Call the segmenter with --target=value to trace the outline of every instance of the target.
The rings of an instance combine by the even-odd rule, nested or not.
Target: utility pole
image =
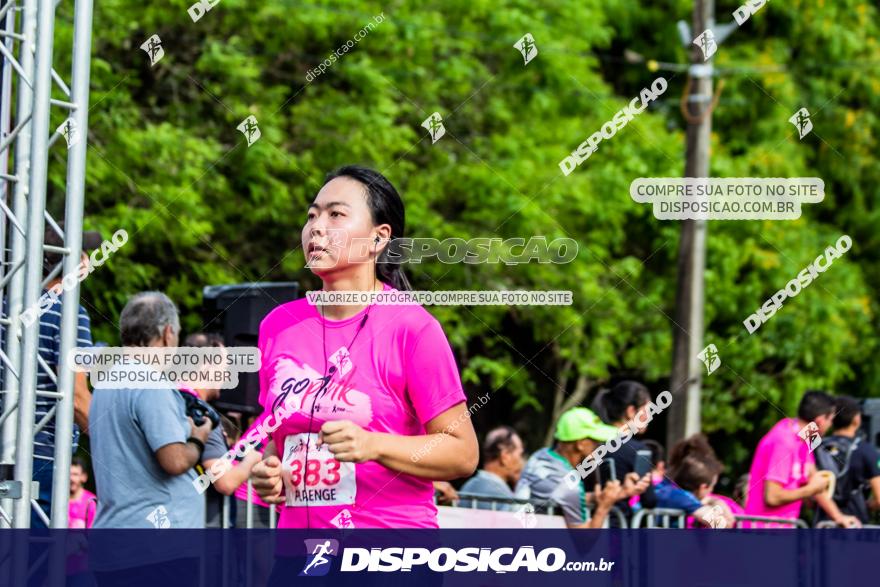
[[[701,388],[702,366],[696,356],[703,347],[704,275],[707,222],[703,220],[682,220],[677,269],[678,273],[675,312],[673,359],[670,389],[674,399],[669,408],[667,447],[685,437],[701,430]],[[707,61],[699,45],[691,44],[691,66],[688,72],[690,81],[686,107],[687,135],[685,177],[708,177],[712,100],[712,76],[711,57]],[[714,0],[694,0],[692,39],[708,29],[714,29]]]

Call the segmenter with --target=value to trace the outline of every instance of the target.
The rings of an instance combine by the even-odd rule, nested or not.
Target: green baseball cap
[[[617,428],[606,424],[592,411],[583,407],[575,407],[562,414],[557,423],[555,434],[557,440],[565,442],[571,442],[587,438],[601,442],[605,442],[617,436],[618,432]]]

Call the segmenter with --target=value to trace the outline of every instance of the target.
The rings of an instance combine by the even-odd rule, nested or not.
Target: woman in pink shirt
[[[89,478],[83,461],[75,455],[71,460],[70,476],[69,519],[69,528],[91,528],[95,517],[97,498],[95,494],[85,489],[84,485]]]
[[[70,474],[70,489],[68,523],[68,527],[72,529],[87,529],[92,527],[96,513],[97,499],[96,495],[83,487],[88,480],[87,467],[81,458],[74,456],[71,461]],[[68,533],[68,557],[66,563],[66,572],[68,584],[72,585],[88,581],[90,576],[88,566],[87,543],[84,536],[73,533]]]
[[[267,504],[284,503],[278,528],[437,528],[437,512],[433,502],[432,480],[449,480],[472,475],[478,460],[477,443],[453,354],[439,322],[418,305],[313,305],[303,298],[277,307],[261,322],[258,346],[261,352],[260,401],[268,414],[264,424],[272,439],[252,473],[253,486]],[[392,262],[388,247],[404,235],[404,205],[395,188],[377,171],[350,165],[330,174],[311,205],[301,235],[308,268],[323,281],[323,291],[393,292],[410,288],[399,263]]]

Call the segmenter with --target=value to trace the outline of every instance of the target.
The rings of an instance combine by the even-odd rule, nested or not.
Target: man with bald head
[[[512,488],[518,482],[524,466],[524,447],[521,439],[514,429],[508,426],[501,426],[490,431],[485,437],[482,448],[483,467],[461,487],[461,493],[477,494],[482,496],[504,498],[515,498]],[[477,508],[482,509],[512,510],[511,504],[498,504],[494,509],[490,501],[477,501]]]

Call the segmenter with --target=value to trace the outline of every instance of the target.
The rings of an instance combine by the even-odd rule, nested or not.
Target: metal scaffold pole
[[[42,264],[37,262],[43,258],[44,220],[48,167],[48,148],[54,20],[54,0],[38,0],[36,41],[35,70],[33,80],[34,97],[32,114],[31,167],[29,186],[27,218],[27,262],[25,267],[24,308],[38,303],[42,290]],[[18,428],[15,473],[15,480],[22,481],[21,496],[15,503],[13,525],[17,528],[30,528],[31,485],[29,481],[33,476],[34,427],[37,375],[37,357],[39,342],[39,321],[34,321],[29,327],[22,327],[22,350],[18,415]],[[65,441],[56,435],[56,443]]]
[[[65,233],[65,247],[71,252],[64,257],[63,275],[76,275],[80,262],[84,200],[84,188],[87,144],[90,50],[91,46],[92,0],[76,0],[75,5],[73,55],[71,85],[71,100],[74,105],[71,117],[79,134],[78,140],[69,148],[66,186]],[[79,299],[79,279],[75,279],[75,285],[64,294],[60,348],[60,356],[62,363],[74,347],[77,339]],[[56,438],[71,439],[73,432],[73,404],[74,372],[63,367],[59,370],[58,389],[63,392],[56,413]],[[69,491],[69,480],[56,475],[53,484],[51,517],[52,527],[59,528],[67,527]],[[70,471],[71,456],[71,444],[55,443],[55,461],[56,471]]]
[[[14,131],[2,137],[4,146],[14,145],[14,176],[3,179],[4,224],[9,250],[7,261],[3,266],[2,289],[7,306],[7,314],[4,318],[6,331],[15,332],[15,326],[8,316],[18,316],[23,308],[24,270],[26,255],[26,229],[24,220],[27,214],[27,192],[30,172],[31,114],[33,95],[31,84],[34,70],[34,56],[32,50],[36,32],[36,0],[28,0],[19,8],[12,0],[2,8],[7,11],[7,23],[14,29],[16,8],[20,15],[20,34],[23,38],[19,48],[19,72],[25,79],[18,78]],[[2,414],[0,418],[0,465],[3,469],[3,479],[11,479],[17,444],[17,422],[20,383],[21,349],[19,336],[7,336],[4,341],[4,348],[0,358],[5,376]],[[0,502],[0,522],[5,527],[11,527],[14,500],[5,496]],[[16,71],[7,57],[4,61],[4,72]],[[3,95],[4,103],[12,104],[11,87],[3,86],[11,92]],[[7,150],[0,149],[0,156],[8,162]],[[11,212],[8,197],[11,186],[13,195]]]

